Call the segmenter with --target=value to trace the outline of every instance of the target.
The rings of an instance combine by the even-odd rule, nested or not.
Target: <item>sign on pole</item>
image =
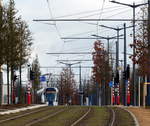
[[[46,77],[45,76],[41,76],[40,79],[41,82],[45,82],[46,81]]]
[[[113,81],[110,81],[109,83],[109,87],[113,87]]]

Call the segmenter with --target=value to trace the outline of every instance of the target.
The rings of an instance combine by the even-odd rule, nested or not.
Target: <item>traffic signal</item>
[[[119,72],[117,70],[116,74],[115,79],[114,78],[115,83],[119,83]]]
[[[127,71],[123,71],[123,79],[126,80],[127,79],[126,72]]]
[[[30,72],[30,80],[34,80],[35,78],[35,71],[34,73],[31,69]]]
[[[126,78],[129,79],[130,77],[130,65],[128,63],[126,71]]]
[[[16,81],[18,79],[16,74],[15,76],[14,74],[13,81]]]

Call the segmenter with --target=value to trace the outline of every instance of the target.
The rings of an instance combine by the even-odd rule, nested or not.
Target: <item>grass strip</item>
[[[68,111],[63,112],[57,115],[56,116],[46,120],[40,122],[32,126],[69,126],[75,121],[81,117],[82,115],[88,111],[88,107],[72,106],[70,107],[68,107]]]
[[[57,107],[46,107],[48,108],[44,111],[42,111],[35,113],[34,113],[30,115],[28,115],[24,117],[19,118],[15,120],[11,120],[6,123],[4,123],[0,124],[0,126],[23,126],[27,123],[32,121],[33,120],[37,120],[35,119],[42,118],[44,116],[48,115],[55,112],[56,111],[63,108],[62,106],[60,107],[61,106]]]
[[[92,110],[86,118],[84,118],[82,122],[78,123],[78,125],[76,126],[106,126],[109,119],[109,113],[106,107],[100,107],[94,106],[96,107],[92,107],[91,106]]]

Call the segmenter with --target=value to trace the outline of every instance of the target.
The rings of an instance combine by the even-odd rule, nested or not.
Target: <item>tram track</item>
[[[124,109],[120,107],[110,107],[108,108],[110,113],[110,117],[109,124],[106,126],[136,126],[135,123],[134,119],[129,112],[130,111],[127,111]]]
[[[39,109],[34,111],[28,112],[26,111],[25,113],[18,115],[16,115],[16,116],[5,119],[0,120],[0,124],[11,120],[15,120],[19,118],[24,117],[28,115],[29,115],[43,111],[46,111],[47,110],[47,106],[46,108]]]
[[[40,118],[40,121],[43,117],[42,116],[44,116],[44,117],[47,116],[52,115],[52,114],[62,110],[65,108],[63,107],[56,108],[54,107],[55,108],[51,107],[45,107],[47,108],[43,108],[39,110],[39,109],[35,111],[29,112],[25,112],[27,113],[22,114],[9,118],[1,120],[0,121],[0,125],[5,126],[5,124],[8,124],[8,126],[12,125],[16,126],[17,125],[21,126],[25,126],[25,125],[34,121],[34,122],[39,120]],[[17,124],[12,124],[16,122],[17,122],[19,123]],[[23,121],[20,121],[21,120]]]
[[[90,113],[91,109],[92,108],[86,107],[80,107],[74,106],[71,106],[67,107],[63,112],[63,110],[59,112],[54,113],[51,115],[46,116],[41,119],[36,120],[32,122],[29,125],[29,123],[24,126],[46,126],[44,125],[53,126],[61,126],[59,125],[64,126],[74,126],[83,119]],[[68,111],[65,111],[66,110]]]
[[[116,114],[114,109],[110,107],[108,108],[110,115],[107,126],[114,126],[116,118]]]
[[[90,113],[91,109],[92,108],[88,108],[88,111],[82,115],[79,119],[72,123],[70,126],[75,126],[76,125],[81,121]]]
[[[65,107],[63,106],[60,106],[56,107],[49,107],[43,108],[39,110],[34,111],[23,114],[2,120],[0,120],[0,125],[3,126],[46,126],[44,125],[51,126],[79,126],[83,125],[90,126],[95,126],[101,124],[99,125],[108,126],[135,126],[129,113],[122,108],[118,107],[93,107],[69,106]]]
[[[37,118],[33,120],[32,121],[27,123],[25,126],[30,126],[35,124],[41,121],[45,120],[49,118],[51,118],[62,112],[63,112],[67,109],[64,109],[60,110],[54,113],[50,114],[47,115],[41,118]]]

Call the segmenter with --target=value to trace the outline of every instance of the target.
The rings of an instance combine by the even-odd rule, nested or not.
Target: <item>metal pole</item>
[[[117,40],[116,42],[116,73],[117,71]]]
[[[119,33],[120,29],[118,27],[117,30],[117,35],[116,48],[116,79],[119,73],[118,66],[119,68]],[[118,92],[115,92],[115,104],[117,104],[117,100]],[[118,88],[119,84],[118,82],[115,87],[114,85],[114,88]]]
[[[146,99],[145,98],[147,94],[147,84],[144,84],[143,91],[143,105],[144,109],[146,105]],[[147,82],[147,76],[145,76],[145,82]]]
[[[116,49],[116,72],[118,70],[119,64],[119,31],[120,29],[118,27],[117,32],[117,36]]]
[[[134,106],[136,106],[136,89],[135,76],[135,63],[133,62],[133,79],[132,77],[133,81],[132,79],[133,83],[133,88],[134,96],[133,94],[134,98],[133,96],[134,100]],[[133,3],[133,43],[134,45],[136,40],[135,39],[135,3]],[[135,48],[133,45],[133,54],[135,57]],[[134,59],[135,59],[134,57],[133,61]]]
[[[140,96],[141,98],[140,91],[140,80],[141,80],[139,75],[139,80],[138,91],[138,95],[139,93],[138,97],[138,101],[139,103],[138,104],[140,108]]]
[[[80,94],[80,105],[83,105],[83,93],[82,95],[83,91],[82,88],[81,75],[81,64],[79,67],[79,81],[80,83],[79,88],[80,92],[79,90]]]
[[[148,0],[148,51],[150,57],[150,0]]]
[[[126,58],[127,60],[126,55],[126,23],[124,23],[124,73],[126,71],[126,67],[127,63]],[[127,93],[126,95],[127,91],[126,80],[126,76],[123,81],[124,83],[123,82],[124,86],[123,85],[124,89],[123,92],[124,90],[124,104],[126,107],[127,103]]]
[[[3,74],[1,70],[1,65],[0,67],[0,106],[2,104],[2,100],[3,90]],[[2,2],[1,4],[2,0],[0,0],[0,7],[3,7],[2,6],[2,4]],[[1,12],[2,10],[2,8],[1,8]],[[2,17],[1,16],[1,18],[2,18]]]
[[[110,39],[108,35],[107,40],[107,46],[108,56],[109,54],[109,47],[110,49],[109,45],[110,46],[109,42],[110,43],[109,41]]]
[[[148,60],[148,64],[150,64],[150,0],[148,0],[148,27],[147,25],[148,29],[148,58],[149,56]],[[147,105],[150,106],[150,101],[149,103],[150,97],[150,85],[146,86],[148,87],[147,92],[148,90],[147,95],[147,100],[148,98],[147,102],[148,101]],[[150,81],[150,76],[149,72],[147,76],[148,82]]]

